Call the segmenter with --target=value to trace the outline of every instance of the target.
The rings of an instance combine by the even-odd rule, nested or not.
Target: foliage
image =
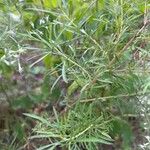
[[[19,71],[28,76],[44,75],[43,80],[39,85],[39,89],[33,88],[28,85],[27,78],[25,81],[30,88],[26,88],[25,94],[14,99],[12,103],[13,108],[32,108],[33,105],[42,101],[48,101],[50,108],[48,107],[51,119],[45,114],[43,115],[48,119],[44,119],[33,114],[25,114],[28,116],[40,121],[39,125],[35,129],[36,135],[30,138],[48,138],[51,144],[38,149],[45,149],[49,148],[54,149],[58,146],[71,150],[76,149],[98,149],[99,143],[104,144],[113,144],[113,140],[118,136],[123,140],[122,145],[122,149],[129,149],[133,140],[133,134],[130,126],[125,116],[139,116],[143,108],[147,111],[148,104],[142,99],[149,94],[149,39],[148,31],[149,29],[149,1],[131,0],[99,0],[89,1],[76,0],[76,3],[72,0],[54,0],[50,1],[46,0],[11,1],[7,0],[2,2],[0,6],[2,8],[0,21],[1,31],[0,40],[2,47],[0,50],[0,59],[1,75],[6,76],[5,72],[13,71],[16,65]],[[36,59],[31,56],[31,62],[25,64],[21,60],[25,51],[27,55],[34,54]],[[3,16],[7,21],[8,25],[3,25],[4,21]],[[10,23],[10,17],[15,19]],[[15,21],[18,17],[19,21]],[[25,27],[24,31],[21,27]]]
[[[93,150],[97,148],[97,143],[100,143],[111,144],[113,141],[111,137],[108,134],[109,121],[107,119],[105,122],[105,118],[103,114],[94,113],[94,110],[91,105],[87,108],[86,104],[81,106],[74,108],[74,110],[69,111],[68,114],[63,114],[63,117],[58,116],[57,112],[56,112],[55,108],[53,108],[56,120],[50,121],[34,115],[24,114],[35,119],[39,120],[41,123],[37,125],[36,129],[37,135],[33,136],[32,139],[37,138],[50,138],[52,143],[41,148],[40,149],[51,147],[54,149],[58,146],[60,146],[63,148],[78,150],[82,148],[84,148],[89,149],[87,148],[93,149]]]

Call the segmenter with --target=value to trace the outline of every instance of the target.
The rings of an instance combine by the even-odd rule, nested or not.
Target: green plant
[[[141,103],[141,97],[149,94],[149,83],[145,83],[145,78],[147,81],[149,74],[149,68],[148,64],[149,54],[149,37],[148,33],[150,21],[149,20],[149,1],[119,0],[102,0],[86,1],[78,0],[75,2],[72,0],[59,0],[45,1],[42,0],[38,1],[16,2],[15,5],[23,20],[27,33],[17,34],[23,38],[23,42],[19,42],[25,50],[31,49],[36,53],[40,53],[38,59],[32,63],[28,69],[33,71],[41,61],[44,68],[45,78],[42,86],[40,89],[41,95],[35,96],[29,91],[27,98],[23,99],[23,107],[25,99],[29,99],[34,97],[34,102],[36,103],[38,98],[50,101],[50,106],[54,103],[59,106],[54,107],[51,115],[52,121],[34,115],[25,114],[28,116],[38,120],[41,122],[35,129],[37,134],[32,138],[48,138],[50,144],[40,149],[54,149],[58,146],[68,149],[98,149],[98,143],[109,144],[113,144],[113,140],[118,136],[123,140],[121,148],[126,149],[130,149],[133,141],[131,128],[127,120],[130,116],[136,118],[140,113],[143,106]],[[62,112],[59,107],[65,107]],[[15,54],[18,56],[17,51]]]
[[[31,137],[31,139],[42,138],[49,138],[51,142],[50,143],[49,145],[46,145],[40,148],[41,150],[44,149],[51,147],[51,149],[55,149],[59,146],[63,148],[78,150],[82,148],[86,148],[86,149],[90,148],[92,150],[96,149],[98,143],[112,144],[113,140],[112,139],[108,134],[109,128],[109,118],[108,118],[99,112],[99,113],[95,112],[94,107],[91,105],[87,107],[86,105],[79,105],[67,113],[61,114],[64,116],[59,116],[57,112],[53,106],[55,120],[50,120],[42,118],[32,114],[25,114],[25,115],[33,118],[39,121],[41,121],[40,122],[35,129],[35,132],[37,132],[37,135]]]
[[[40,43],[46,50],[46,54],[30,66],[32,67],[38,62],[44,60],[45,65],[48,66],[52,73],[47,76],[54,76],[56,79],[51,86],[51,93],[55,88],[55,86],[60,85],[59,80],[63,80],[67,84],[67,88],[61,100],[65,101],[68,112],[65,117],[68,118],[68,117],[76,105],[76,99],[79,107],[84,107],[84,103],[87,103],[86,108],[84,113],[87,114],[91,103],[98,103],[98,109],[105,114],[109,113],[113,119],[112,113],[122,117],[120,118],[124,119],[124,116],[130,114],[134,115],[138,113],[138,102],[137,100],[139,96],[143,95],[142,87],[143,81],[143,74],[147,71],[143,69],[142,62],[145,61],[148,54],[147,48],[149,47],[149,42],[144,40],[148,37],[145,31],[149,29],[148,11],[149,7],[148,3],[145,1],[134,1],[130,0],[126,1],[122,0],[112,1],[80,1],[80,0],[75,3],[71,0],[67,1],[55,1],[55,5],[52,7],[45,7],[27,8],[28,10],[43,13],[44,18],[48,18],[42,25],[28,33],[27,37]],[[51,58],[56,57],[60,60],[58,64]],[[130,142],[124,142],[130,147]],[[56,65],[52,67],[52,60]],[[80,95],[75,94],[78,90]],[[80,122],[80,120],[78,123],[81,128]],[[43,6],[45,5],[43,1]],[[86,149],[91,149],[90,147]]]

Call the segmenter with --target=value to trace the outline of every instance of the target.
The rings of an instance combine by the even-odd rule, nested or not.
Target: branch
[[[126,98],[136,96],[140,96],[149,95],[150,93],[150,91],[149,91],[145,93],[142,92],[129,94],[123,95],[110,96],[104,97],[94,98],[88,99],[80,100],[81,103],[90,102],[92,102],[98,100],[102,100],[102,102],[103,102],[110,99],[124,98]]]
[[[112,65],[113,64],[115,63],[116,59],[120,57],[125,50],[128,49],[128,48],[133,42],[138,36],[139,38],[139,36],[144,29],[149,25],[150,21],[149,19],[148,21],[144,22],[144,24],[138,31],[128,42],[127,44],[126,42],[126,44],[118,54],[117,56],[112,59],[108,66],[110,68]]]

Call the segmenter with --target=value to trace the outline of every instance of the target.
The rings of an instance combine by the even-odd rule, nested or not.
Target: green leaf
[[[41,134],[29,137],[31,138],[29,139],[33,139],[44,138],[60,138],[60,135],[55,134],[51,133],[50,134],[49,130],[47,134]]]
[[[52,9],[57,7],[58,5],[58,4],[57,0],[44,0],[43,3],[45,8],[48,9],[48,8]]]
[[[53,67],[54,63],[53,65],[54,61],[53,63],[53,56],[51,56],[50,54],[46,56],[43,60],[44,64],[47,69],[51,69],[49,68]]]
[[[84,84],[84,80],[80,79],[79,79],[75,81],[73,81],[73,83],[68,87],[67,91],[68,95],[69,96],[75,92],[75,90],[79,89],[78,88],[83,86]]]
[[[78,142],[82,142],[89,143],[87,142],[91,143],[89,142],[93,143],[91,142],[96,143],[101,143],[110,145],[113,143],[110,141],[108,140],[110,139],[106,140],[100,138],[91,137],[87,138],[84,138],[75,140]]]
[[[42,117],[35,115],[36,114],[23,113],[25,116],[35,119],[48,126],[50,126],[50,122],[45,119]]]
[[[123,140],[124,145],[130,146],[131,143],[133,139],[133,135],[131,127],[126,121],[121,119],[122,118],[116,117],[115,117],[112,123],[113,127],[112,125],[113,135],[115,136],[119,135]]]
[[[52,144],[46,145],[39,148],[36,150],[43,150],[47,149],[48,150],[52,150],[56,149],[56,146],[61,144],[59,143],[54,143]]]
[[[54,56],[50,54],[47,54],[49,55],[45,55],[47,56],[43,58],[43,60],[44,64],[47,69],[50,69],[56,66],[57,64],[61,63],[61,59],[57,56]]]
[[[5,51],[4,50],[0,48],[0,58],[1,58],[5,55]]]
[[[62,77],[65,82],[68,83],[68,81],[66,75],[66,65],[64,60],[62,68]]]

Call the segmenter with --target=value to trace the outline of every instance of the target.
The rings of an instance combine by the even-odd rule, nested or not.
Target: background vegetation
[[[36,149],[41,150],[50,150],[54,149],[71,150],[121,149],[125,150],[150,149],[149,125],[150,123],[149,115],[150,111],[149,107],[150,103],[149,98],[150,91],[149,62],[149,49],[150,45],[149,40],[150,18],[149,14],[150,0],[83,0],[13,0],[0,0],[0,104],[0,149],[19,150],[23,149],[28,150]]]

